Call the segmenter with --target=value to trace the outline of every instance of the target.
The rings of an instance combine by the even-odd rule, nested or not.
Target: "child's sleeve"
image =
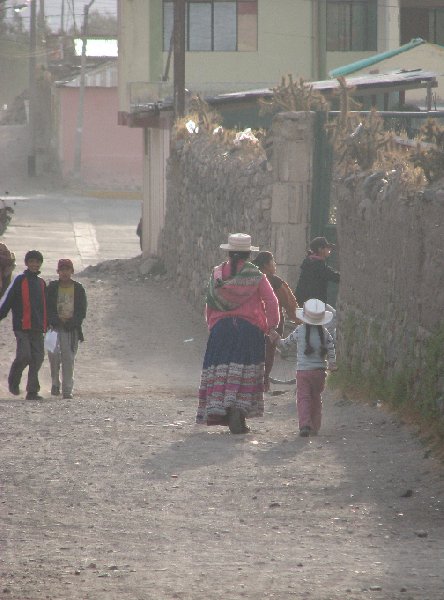
[[[15,278],[9,285],[0,300],[0,320],[5,318],[12,307],[14,297],[15,293]]]
[[[289,334],[289,336],[283,339],[280,339],[277,345],[280,349],[285,350],[290,350],[291,348],[295,348],[297,345],[297,336],[296,329]]]

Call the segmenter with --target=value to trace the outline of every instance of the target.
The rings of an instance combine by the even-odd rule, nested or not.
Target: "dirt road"
[[[88,292],[90,309],[77,365],[76,397],[72,401],[50,398],[47,362],[42,369],[44,401],[35,403],[8,395],[5,378],[14,351],[9,321],[0,323],[0,409],[2,428],[0,448],[0,598],[15,600],[33,599],[226,600],[245,598],[307,599],[444,600],[444,469],[408,429],[380,408],[360,405],[328,392],[326,396],[323,428],[318,438],[298,438],[293,392],[268,397],[265,418],[253,421],[250,435],[232,436],[225,429],[194,426],[197,386],[206,333],[200,317],[185,307],[164,281],[137,280],[134,260],[108,271],[102,269],[82,280]]]

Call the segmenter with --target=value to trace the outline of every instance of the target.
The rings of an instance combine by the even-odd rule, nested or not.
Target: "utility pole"
[[[38,25],[38,47],[40,51],[43,45],[44,51],[39,53],[41,58],[40,59],[44,64],[45,67],[47,67],[47,49],[46,42],[45,5],[45,0],[40,0],[39,4]]]
[[[28,170],[28,176],[33,178],[36,174],[36,15],[36,0],[31,0],[30,25],[29,58],[29,110],[28,108],[29,116],[28,122],[29,134]]]
[[[84,5],[84,12],[82,38],[81,70],[80,73],[79,100],[78,107],[74,154],[74,173],[76,177],[81,177],[81,158],[82,136],[83,132],[84,110],[85,76],[86,66],[86,48],[87,42],[88,22],[89,10],[95,0],[90,0],[89,4]]]
[[[64,18],[65,4],[65,0],[61,0],[61,13],[60,18],[61,16],[60,25],[60,33],[63,34],[64,34]]]
[[[318,0],[318,27],[319,25],[318,34],[318,79],[324,80],[327,75],[327,64],[326,60],[327,44],[327,11],[326,0]]]
[[[186,0],[175,0],[174,5],[174,109],[176,118],[184,116],[185,110],[185,22]]]

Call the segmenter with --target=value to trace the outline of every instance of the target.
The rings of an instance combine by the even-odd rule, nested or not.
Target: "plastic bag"
[[[44,348],[49,352],[54,352],[57,346],[58,339],[58,335],[57,331],[52,330],[48,330],[45,335],[44,342]]]
[[[248,142],[254,144],[258,144],[259,142],[258,138],[254,135],[250,127],[246,129],[237,133],[235,137],[234,143],[235,145],[239,145],[243,142]]]

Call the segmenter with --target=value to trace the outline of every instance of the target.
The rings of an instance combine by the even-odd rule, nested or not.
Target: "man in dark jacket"
[[[22,274],[18,275],[8,287],[0,301],[0,320],[6,317],[12,309],[13,329],[17,341],[16,356],[12,364],[8,378],[9,390],[13,395],[20,395],[20,390],[19,386],[24,369],[29,365],[26,400],[39,400],[43,399],[38,393],[40,389],[38,373],[44,359],[44,341],[43,337],[46,330],[46,300],[45,293],[46,285],[44,280],[38,276],[43,262],[43,255],[38,250],[31,250],[26,253],[24,261],[27,268]]]
[[[86,293],[82,285],[71,278],[74,272],[73,262],[69,259],[59,259],[57,271],[59,280],[50,282],[47,289],[48,319],[49,326],[58,332],[58,340],[54,352],[48,352],[52,380],[51,395],[56,396],[60,395],[60,366],[62,370],[62,394],[64,399],[72,399],[74,367],[75,359],[78,348],[79,341],[83,341],[82,323],[86,315],[87,305]]]
[[[327,303],[327,292],[328,282],[339,282],[340,276],[339,272],[335,271],[330,267],[325,262],[334,246],[327,241],[325,237],[317,237],[312,240],[310,244],[310,249],[307,256],[302,263],[300,276],[295,291],[295,295],[299,306],[303,306],[304,302],[309,299],[315,298]]]

